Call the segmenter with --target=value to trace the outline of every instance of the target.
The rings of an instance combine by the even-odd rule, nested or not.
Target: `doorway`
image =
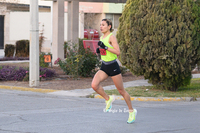
[[[0,49],[4,49],[4,16],[2,15],[0,15]]]

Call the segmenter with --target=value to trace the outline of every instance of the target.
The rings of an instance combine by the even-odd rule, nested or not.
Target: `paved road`
[[[10,90],[6,90],[0,89],[0,133],[130,133],[193,133],[200,133],[200,101],[194,102],[139,102],[137,101],[133,102],[134,107],[136,107],[138,111],[138,114],[136,122],[132,124],[127,124],[126,121],[128,117],[127,108],[125,102],[120,100],[115,101],[113,105],[113,112],[107,113],[103,112],[104,102],[102,99],[96,99],[72,97],[63,96],[21,91]]]

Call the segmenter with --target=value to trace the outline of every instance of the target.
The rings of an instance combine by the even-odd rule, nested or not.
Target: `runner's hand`
[[[102,48],[107,50],[109,48],[107,47],[106,47],[102,41],[99,41],[98,43],[98,47],[99,46]]]

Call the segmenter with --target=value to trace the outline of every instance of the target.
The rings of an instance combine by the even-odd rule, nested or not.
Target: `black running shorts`
[[[120,67],[119,66],[116,60],[109,63],[110,62],[102,62],[101,69],[99,69],[103,71],[109,76],[115,76],[121,73]]]

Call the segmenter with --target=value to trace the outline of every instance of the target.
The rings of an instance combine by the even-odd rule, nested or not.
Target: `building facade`
[[[16,3],[12,3],[2,4],[4,6],[0,8],[0,49],[4,49],[5,45],[8,44],[14,44],[18,40],[25,40],[23,39],[29,40],[30,38],[30,20],[29,5],[29,1],[25,0],[19,0],[17,1],[15,0]],[[116,34],[119,23],[119,18],[125,5],[126,4],[104,3],[79,2],[79,38],[84,38],[84,29],[97,29],[97,32],[98,30],[101,37],[100,28],[99,30],[101,19],[106,18],[108,18],[112,20],[114,29],[114,34]],[[53,13],[52,6],[52,2],[48,1],[41,1],[39,0],[39,29],[41,34],[42,32],[45,39],[42,49],[43,52],[51,52],[51,48],[52,36],[54,36],[52,33],[52,11]],[[67,35],[68,15],[68,2],[65,2],[64,6],[65,10],[64,23],[64,40],[66,41],[68,40]]]

